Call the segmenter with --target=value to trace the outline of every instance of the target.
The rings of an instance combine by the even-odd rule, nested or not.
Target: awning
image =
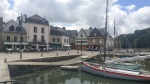
[[[35,43],[31,42],[30,45],[33,46],[37,46],[38,43],[38,46],[46,46],[48,45],[44,42],[33,42]]]
[[[51,45],[63,45],[60,43],[48,43]]]
[[[69,45],[63,45],[66,46],[71,46]]]
[[[20,42],[4,42],[4,45],[20,45]],[[28,45],[30,43],[24,42],[22,42],[22,45]]]

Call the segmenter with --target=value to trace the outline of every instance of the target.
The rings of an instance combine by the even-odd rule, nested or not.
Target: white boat
[[[150,72],[146,71],[131,70],[122,68],[108,67],[105,65],[109,64],[121,62],[128,61],[142,60],[145,59],[150,58],[150,55],[144,56],[131,57],[127,58],[119,58],[108,60],[105,59],[106,57],[106,48],[107,32],[107,18],[108,4],[108,0],[106,2],[106,16],[105,31],[104,45],[104,64],[102,65],[94,63],[88,62],[82,62],[81,66],[81,70],[95,75],[99,75],[100,76],[113,78],[127,80],[143,81],[150,81]]]
[[[143,81],[150,81],[150,72],[146,71],[138,71],[130,70],[122,69],[118,68],[120,69],[116,68],[118,69],[114,68],[104,67],[100,65],[93,63],[86,62],[82,62],[82,65],[81,70],[82,70],[84,71],[92,74],[101,76],[106,77],[121,79],[128,80]]]
[[[79,70],[79,66],[61,66],[60,65],[61,69],[68,70]]]
[[[87,59],[89,57],[85,55],[80,57],[82,58],[80,59]]]

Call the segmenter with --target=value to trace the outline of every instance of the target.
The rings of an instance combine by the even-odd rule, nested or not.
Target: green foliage
[[[133,34],[124,34],[117,37],[116,39],[120,38],[121,42],[121,47],[124,48],[150,48],[150,28],[146,28],[148,29],[139,30],[135,30]]]

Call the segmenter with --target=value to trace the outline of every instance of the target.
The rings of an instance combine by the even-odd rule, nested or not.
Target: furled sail
[[[123,58],[117,58],[109,60],[106,60],[105,63],[107,64],[111,63],[115,63],[127,61],[141,61],[146,59],[150,59],[150,55],[146,55],[144,56],[136,56]]]

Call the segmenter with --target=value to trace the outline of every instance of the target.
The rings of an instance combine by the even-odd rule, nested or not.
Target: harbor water
[[[16,80],[20,83],[18,84],[150,84],[150,82],[140,82],[124,80],[115,79],[102,77],[90,74],[85,72],[75,71],[70,71],[62,70],[59,68],[52,68],[54,69],[45,70],[32,73],[24,75],[14,77],[12,78]],[[145,62],[147,63],[143,63],[147,65],[143,68],[147,68],[145,69],[150,70],[149,65],[150,67],[150,63],[149,62]]]
[[[16,80],[19,81],[19,84],[121,84],[119,83],[124,84],[148,84],[150,83],[144,82],[140,82],[130,81],[122,80],[107,78],[102,77],[98,76],[97,76],[83,72],[70,71],[66,71],[58,69],[54,69],[56,70],[50,70],[46,71],[38,72],[31,74],[20,76],[15,77]]]

